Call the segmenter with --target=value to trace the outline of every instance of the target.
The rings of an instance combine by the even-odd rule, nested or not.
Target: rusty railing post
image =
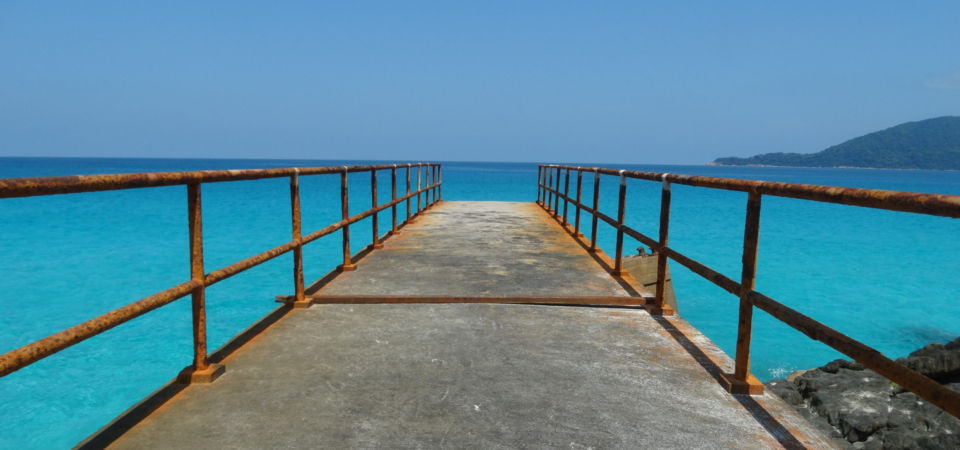
[[[615,262],[613,270],[610,272],[615,276],[624,276],[627,272],[623,270],[622,264],[623,246],[624,235],[623,228],[625,221],[626,180],[624,174],[624,170],[620,170],[619,175],[620,179],[617,221],[618,222],[615,255]]]
[[[295,173],[290,178],[291,211],[292,213],[292,236],[296,246],[293,250],[294,270],[293,270],[295,290],[295,302],[292,304],[294,308],[302,308],[309,307],[313,302],[309,300],[305,300],[303,267],[302,254],[302,236],[301,213],[299,190],[299,168],[294,168]]]
[[[394,164],[391,170],[391,201],[395,202],[397,197],[397,185],[396,174],[397,166],[398,165]],[[391,236],[398,234],[397,225],[397,207],[396,203],[394,203],[391,208],[392,210],[392,219]]]
[[[438,173],[438,200],[442,200],[442,165],[438,165],[437,171]]]
[[[194,369],[199,372],[208,368],[207,355],[205,301],[205,279],[203,249],[201,187],[200,183],[192,183],[187,185],[188,197],[190,249],[191,278],[201,283],[201,286],[195,289],[192,294],[193,339],[194,343]]]
[[[550,206],[550,210],[553,214],[554,219],[560,217],[560,167],[554,167],[550,169],[550,189],[553,189],[553,197],[549,197],[551,202]],[[554,177],[554,172],[556,172],[556,177]]]
[[[752,189],[748,195],[744,240],[744,250],[742,260],[742,270],[738,327],[735,363],[735,372],[731,374],[722,374],[725,388],[732,393],[739,394],[759,395],[763,393],[763,384],[749,373],[753,307],[746,295],[754,290],[759,239],[761,200],[761,194]]]
[[[346,224],[342,227],[343,247],[343,264],[338,267],[339,272],[344,272],[356,270],[356,265],[352,263],[352,259],[350,243],[350,226]],[[341,174],[341,193],[342,215],[342,220],[346,221],[349,217],[348,192],[348,169],[345,165]]]
[[[439,164],[434,166],[434,184],[436,185],[434,188],[434,204],[440,203],[439,190],[440,185],[439,180],[439,174],[440,168]]]
[[[556,220],[560,218],[560,211],[559,204],[560,198],[560,194],[559,186],[560,188],[561,170],[559,166],[556,169],[556,177],[554,189],[555,193],[554,200],[553,216]]]
[[[551,202],[550,197],[550,192],[548,191],[549,183],[548,181],[549,167],[545,165],[541,165],[542,169],[542,201],[541,206],[545,211],[550,211],[550,206]]]
[[[543,202],[541,201],[542,185],[542,165],[538,165],[537,182],[537,199],[536,204],[542,206]]]
[[[191,183],[187,185],[189,238],[191,278],[201,285],[192,291],[192,317],[194,360],[193,365],[184,370],[179,377],[179,381],[189,383],[210,383],[220,376],[224,371],[224,366],[216,364],[211,365],[208,361],[207,344],[205,298],[205,280],[203,251],[201,183]]]
[[[648,309],[651,315],[672,315],[676,313],[671,306],[665,304],[666,280],[666,275],[668,259],[663,249],[668,246],[668,237],[672,191],[671,184],[667,179],[668,174],[661,175],[662,183],[660,221],[658,248],[654,249],[657,253],[657,277],[654,304]]]
[[[574,231],[573,235],[576,237],[583,237],[583,235],[580,231],[581,211],[581,207],[580,207],[582,200],[581,196],[582,192],[582,171],[579,166],[577,169],[576,194],[575,221]]]
[[[591,243],[588,252],[592,253],[596,253],[600,250],[597,247],[598,217],[599,209],[600,179],[600,175],[597,168],[594,168],[593,204],[593,209],[591,231]]]
[[[426,189],[425,196],[425,202],[424,209],[429,209],[432,205],[431,197],[432,192],[432,188],[429,187],[432,186],[432,166],[428,164],[425,168],[425,183],[424,188]]]
[[[431,203],[431,198],[429,186],[431,185],[431,177],[430,168],[429,164],[423,166],[423,177],[424,181],[422,189],[424,190],[424,203],[423,210],[429,210]]]
[[[414,215],[419,215],[421,211],[421,194],[422,184],[421,180],[422,176],[422,163],[418,163],[417,168],[418,168],[417,173],[417,192],[416,199],[417,197],[416,214]]]
[[[545,173],[544,177],[547,179],[547,183],[545,187],[545,194],[547,198],[545,209],[547,212],[552,214],[553,198],[554,193],[547,189],[552,189],[553,179],[553,169],[549,166],[545,166]]]
[[[408,197],[411,193],[411,164],[407,164],[406,175],[406,194]],[[411,219],[411,199],[409,196],[406,201],[406,218],[403,223],[409,223]]]
[[[370,246],[371,249],[379,249],[383,248],[383,244],[380,242],[379,227],[379,217],[376,208],[379,206],[378,201],[378,194],[377,171],[376,169],[371,169],[371,184],[372,208],[374,211],[372,215],[372,243]]]
[[[562,218],[563,219],[561,225],[565,226],[569,225],[567,218],[568,218],[567,212],[568,212],[569,195],[570,179],[570,168],[566,169],[565,178],[564,203],[563,213]]]

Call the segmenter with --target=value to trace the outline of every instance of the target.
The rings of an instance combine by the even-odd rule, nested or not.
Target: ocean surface
[[[896,358],[930,342],[946,342],[960,335],[960,224],[957,220],[764,196],[763,202],[757,290]],[[189,279],[185,186],[168,187],[0,200],[0,353],[6,352]],[[0,379],[0,448],[35,449],[69,448],[169,380],[192,361],[189,296]],[[291,240],[288,179],[205,184],[203,190],[205,266],[209,272]],[[675,185],[672,205],[671,246],[738,281],[740,273],[746,194]],[[601,165],[624,169],[960,195],[960,172],[635,165]],[[291,255],[287,254],[208,289],[208,329],[211,351],[275,307],[274,296],[292,294]],[[0,158],[0,178],[114,173],[371,164],[379,161],[13,158]],[[444,200],[535,201],[537,164],[444,162]],[[752,371],[764,381],[793,371],[818,366],[842,356],[760,312],[755,313]],[[681,315],[729,353],[734,354],[738,299],[675,263],[671,266]],[[304,234],[339,220],[339,176],[301,177]],[[660,185],[654,182],[628,180],[627,223],[646,234],[657,236]],[[306,280],[318,279],[338,264],[339,232],[304,247]],[[369,174],[350,175],[350,214],[370,208]],[[601,178],[601,210],[612,216],[616,213],[617,185],[615,177]],[[370,242],[370,220],[351,227],[355,253]],[[598,243],[612,255],[616,233],[601,223]],[[389,171],[379,175],[381,203],[389,200]],[[585,174],[583,198],[591,198],[592,177]],[[389,228],[389,214],[381,214],[381,231]],[[626,250],[639,246],[627,237]]]

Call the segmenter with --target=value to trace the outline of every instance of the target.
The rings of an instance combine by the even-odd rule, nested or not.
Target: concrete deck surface
[[[444,202],[417,218],[415,224],[403,229],[400,235],[386,241],[384,248],[373,252],[359,263],[357,271],[344,274],[323,288],[320,294],[335,295],[363,294],[374,295],[439,295],[490,296],[513,295],[614,296],[631,295],[552,219],[535,203],[485,202]]]
[[[476,304],[407,304],[403,305],[315,305],[310,309],[294,310],[224,361],[228,372],[211,385],[191,385],[112,444],[110,448],[360,449],[663,448],[835,448],[776,396],[732,396],[719,387],[716,374],[732,369],[732,360],[682,319],[653,317],[642,309]],[[449,202],[432,209],[401,234],[360,261],[358,270],[339,277],[322,289],[321,293],[466,295],[537,294],[588,295],[628,295],[619,282],[611,278],[535,204]]]

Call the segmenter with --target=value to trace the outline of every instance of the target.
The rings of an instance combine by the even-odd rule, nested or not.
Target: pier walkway
[[[731,395],[720,385],[720,373],[733,371],[733,361],[679,316],[652,316],[640,306],[421,303],[417,304],[316,304],[308,308],[282,307],[210,358],[226,366],[226,373],[211,384],[169,385],[80,445],[84,448],[141,449],[187,448],[486,449],[532,448],[595,449],[624,448],[833,448],[832,444],[774,395]],[[306,290],[312,296],[446,296],[451,298],[520,296],[609,297],[642,304],[643,289],[630,276],[612,277],[607,256],[588,253],[586,244],[573,237],[535,203],[475,202],[441,202],[383,242],[383,248],[366,252],[356,258],[357,270],[325,278]]]

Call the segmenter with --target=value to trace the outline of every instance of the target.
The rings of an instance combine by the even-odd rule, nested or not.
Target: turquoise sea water
[[[928,343],[943,342],[960,335],[960,222],[947,219],[764,196],[757,286],[758,290],[895,358]],[[4,353],[188,279],[186,189],[179,186],[121,191],[0,200],[0,351]],[[189,298],[173,303],[0,379],[0,448],[36,449],[69,448],[164,383],[192,361]],[[203,188],[205,266],[209,272],[290,240],[290,217],[287,179],[205,184]],[[739,279],[746,194],[675,185],[671,225],[671,246],[732,278]],[[960,172],[616,165],[626,169],[960,195]],[[291,255],[285,255],[214,286],[208,290],[208,325],[211,351],[276,306],[273,296],[292,293]],[[367,164],[371,161],[0,158],[0,177]],[[502,163],[444,163],[444,200],[535,201],[537,164]],[[756,313],[751,370],[765,380],[824,363],[841,356],[760,312]],[[732,355],[736,336],[737,299],[674,263],[672,268],[681,315]],[[315,176],[300,179],[305,234],[339,220],[339,176]],[[658,233],[659,183],[629,180],[627,223],[652,237]],[[339,232],[305,247],[306,279],[317,279],[338,264]],[[351,213],[362,211],[370,206],[369,174],[350,175]],[[601,210],[612,216],[616,211],[616,177],[601,180]],[[370,224],[368,220],[351,228],[355,253],[370,242]],[[616,234],[601,223],[598,243],[611,254]],[[389,200],[389,171],[380,172],[381,201]],[[585,175],[584,197],[589,199],[593,179]],[[389,214],[383,214],[381,230],[388,229]],[[628,250],[638,246],[628,238]]]

